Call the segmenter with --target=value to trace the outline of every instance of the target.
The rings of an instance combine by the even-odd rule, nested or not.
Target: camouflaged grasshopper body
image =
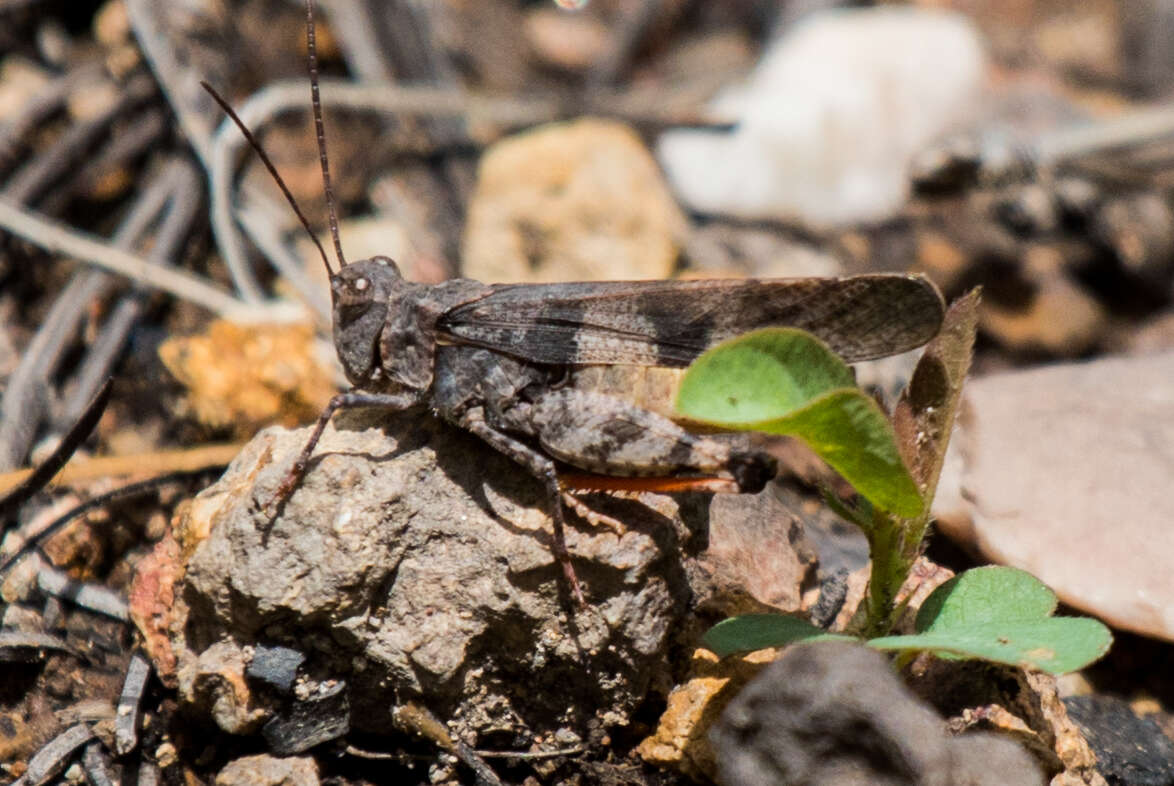
[[[563,541],[564,522],[556,462],[593,473],[624,476],[692,476],[729,478],[743,491],[757,492],[775,475],[774,459],[763,452],[735,450],[727,441],[690,433],[670,419],[620,398],[577,386],[576,370],[598,364],[683,367],[716,342],[768,324],[800,327],[817,335],[848,360],[861,360],[901,352],[926,342],[937,332],[942,316],[942,300],[932,285],[917,276],[871,275],[837,279],[738,280],[490,285],[462,278],[431,286],[405,281],[392,259],[377,257],[345,265],[331,277],[336,349],[353,389],[334,398],[277,496],[292,494],[326,422],[339,407],[374,406],[395,410],[426,407],[517,461],[546,485],[554,527],[555,550],[575,596],[582,599]]]
[[[338,408],[365,406],[399,411],[421,407],[474,434],[527,469],[545,485],[553,524],[553,548],[573,595],[584,602],[566,547],[558,463],[593,473],[618,476],[687,476],[728,478],[742,491],[757,492],[775,475],[775,460],[765,452],[737,450],[726,441],[688,432],[672,420],[620,398],[577,385],[577,370],[600,365],[683,367],[715,343],[764,326],[793,326],[813,332],[849,362],[884,356],[918,347],[938,333],[944,309],[940,293],[922,277],[884,274],[832,279],[593,282],[492,286],[465,278],[429,286],[404,280],[392,259],[379,257],[346,264],[339,244],[317,91],[312,2],[307,2],[312,98],[333,237],[341,268],[335,273],[321,250],[331,281],[334,343],[352,389],[332,399],[270,505],[274,511],[297,487],[324,428]],[[253,144],[276,178],[276,172],[257,144]]]

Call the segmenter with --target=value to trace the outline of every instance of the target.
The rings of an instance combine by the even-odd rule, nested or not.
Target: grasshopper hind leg
[[[514,461],[523,466],[532,474],[543,482],[548,496],[548,505],[553,524],[553,551],[571,591],[580,607],[584,607],[586,603],[565,542],[565,519],[562,504],[562,495],[554,461],[508,435],[497,430],[485,421],[483,410],[478,406],[467,411],[460,417],[459,425]]]
[[[597,392],[573,389],[561,389],[545,393],[534,402],[528,413],[528,426],[545,451],[559,460],[578,468],[599,474],[636,477],[658,477],[693,475],[733,479],[742,492],[757,493],[776,475],[775,459],[764,452],[739,450],[728,442],[688,432],[669,418],[642,408],[622,399]]]

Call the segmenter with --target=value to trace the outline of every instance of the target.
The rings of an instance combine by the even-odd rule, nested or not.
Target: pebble
[[[529,11],[525,18],[523,30],[527,41],[534,55],[546,65],[571,71],[584,71],[602,57],[610,45],[610,38],[607,26],[598,17],[582,14],[568,14],[547,6],[540,6]]]
[[[789,646],[778,660],[756,677],[726,708],[710,736],[716,754],[719,782],[752,786],[783,783],[959,783],[1044,784],[1041,771],[1024,748],[993,734],[971,733],[953,737],[946,734],[942,720],[903,685],[885,655],[855,643],[825,642]],[[813,730],[818,730],[818,743],[813,745]]]
[[[1108,330],[1108,316],[1103,306],[1093,297],[1063,274],[1040,277],[1030,301],[1025,308],[1015,310],[995,303],[993,299],[984,303],[980,316],[980,326],[985,333],[993,337],[1003,346],[1014,351],[1029,352],[1043,352],[1056,357],[1073,357],[1089,352]]]
[[[572,122],[548,125],[502,140],[489,149],[480,163],[477,184],[470,205],[462,251],[464,276],[486,282],[525,282],[589,280],[664,279],[672,272],[687,225],[654,161],[634,131],[620,123],[596,119],[580,119]]]
[[[242,434],[253,433],[262,425],[278,420],[290,425],[314,419],[334,392],[329,366],[316,352],[313,328],[308,324],[244,326],[223,320],[212,323],[204,334],[170,338],[159,347],[159,356],[172,375],[188,388],[186,403],[189,413],[202,423],[213,428],[231,428]]]
[[[952,441],[934,508],[940,532],[967,545],[987,560],[1028,570],[1052,588],[1062,601],[1113,626],[1174,642],[1174,533],[1169,520],[1170,469],[1174,461],[1174,351],[1139,357],[1108,357],[1089,362],[994,374],[967,381],[964,395],[970,412]]]
[[[320,781],[317,765],[312,757],[295,757],[281,758],[264,754],[238,758],[229,763],[215,776],[215,786],[317,786]]]
[[[962,16],[949,12],[889,6],[812,14],[773,45],[745,85],[728,90],[716,100],[716,114],[738,117],[738,129],[730,134],[678,129],[661,136],[657,153],[677,194],[695,211],[751,219],[795,221],[818,229],[889,218],[904,204],[909,190],[907,170],[914,154],[947,129],[963,123],[977,100],[985,72],[985,54],[977,30]]]

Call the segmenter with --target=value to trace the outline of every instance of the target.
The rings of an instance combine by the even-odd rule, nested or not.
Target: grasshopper
[[[741,492],[758,492],[775,475],[775,459],[763,451],[740,450],[715,437],[691,433],[674,421],[623,399],[576,384],[579,370],[601,364],[681,368],[717,342],[763,326],[792,326],[814,333],[849,362],[897,354],[924,344],[938,332],[944,312],[942,297],[928,280],[915,276],[882,274],[820,279],[645,281],[489,285],[461,277],[430,286],[405,280],[392,259],[380,256],[347,264],[339,242],[318,91],[312,0],[307,0],[307,37],[312,101],[331,230],[340,269],[334,271],[320,242],[314,237],[331,280],[334,344],[352,390],[334,396],[320,416],[309,439],[269,505],[273,513],[297,488],[327,422],[341,408],[376,407],[392,411],[428,408],[435,415],[475,435],[516,462],[544,484],[553,525],[553,550],[571,591],[582,606],[584,599],[566,548],[560,465],[598,474],[623,477],[712,477],[730,479]],[[313,232],[267,157],[227,104],[208,88],[262,158],[311,236]]]

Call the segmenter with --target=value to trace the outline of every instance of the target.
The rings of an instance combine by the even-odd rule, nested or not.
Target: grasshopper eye
[[[365,276],[359,276],[354,278],[341,281],[334,288],[340,306],[347,307],[367,307],[371,302],[375,293],[374,281]]]

